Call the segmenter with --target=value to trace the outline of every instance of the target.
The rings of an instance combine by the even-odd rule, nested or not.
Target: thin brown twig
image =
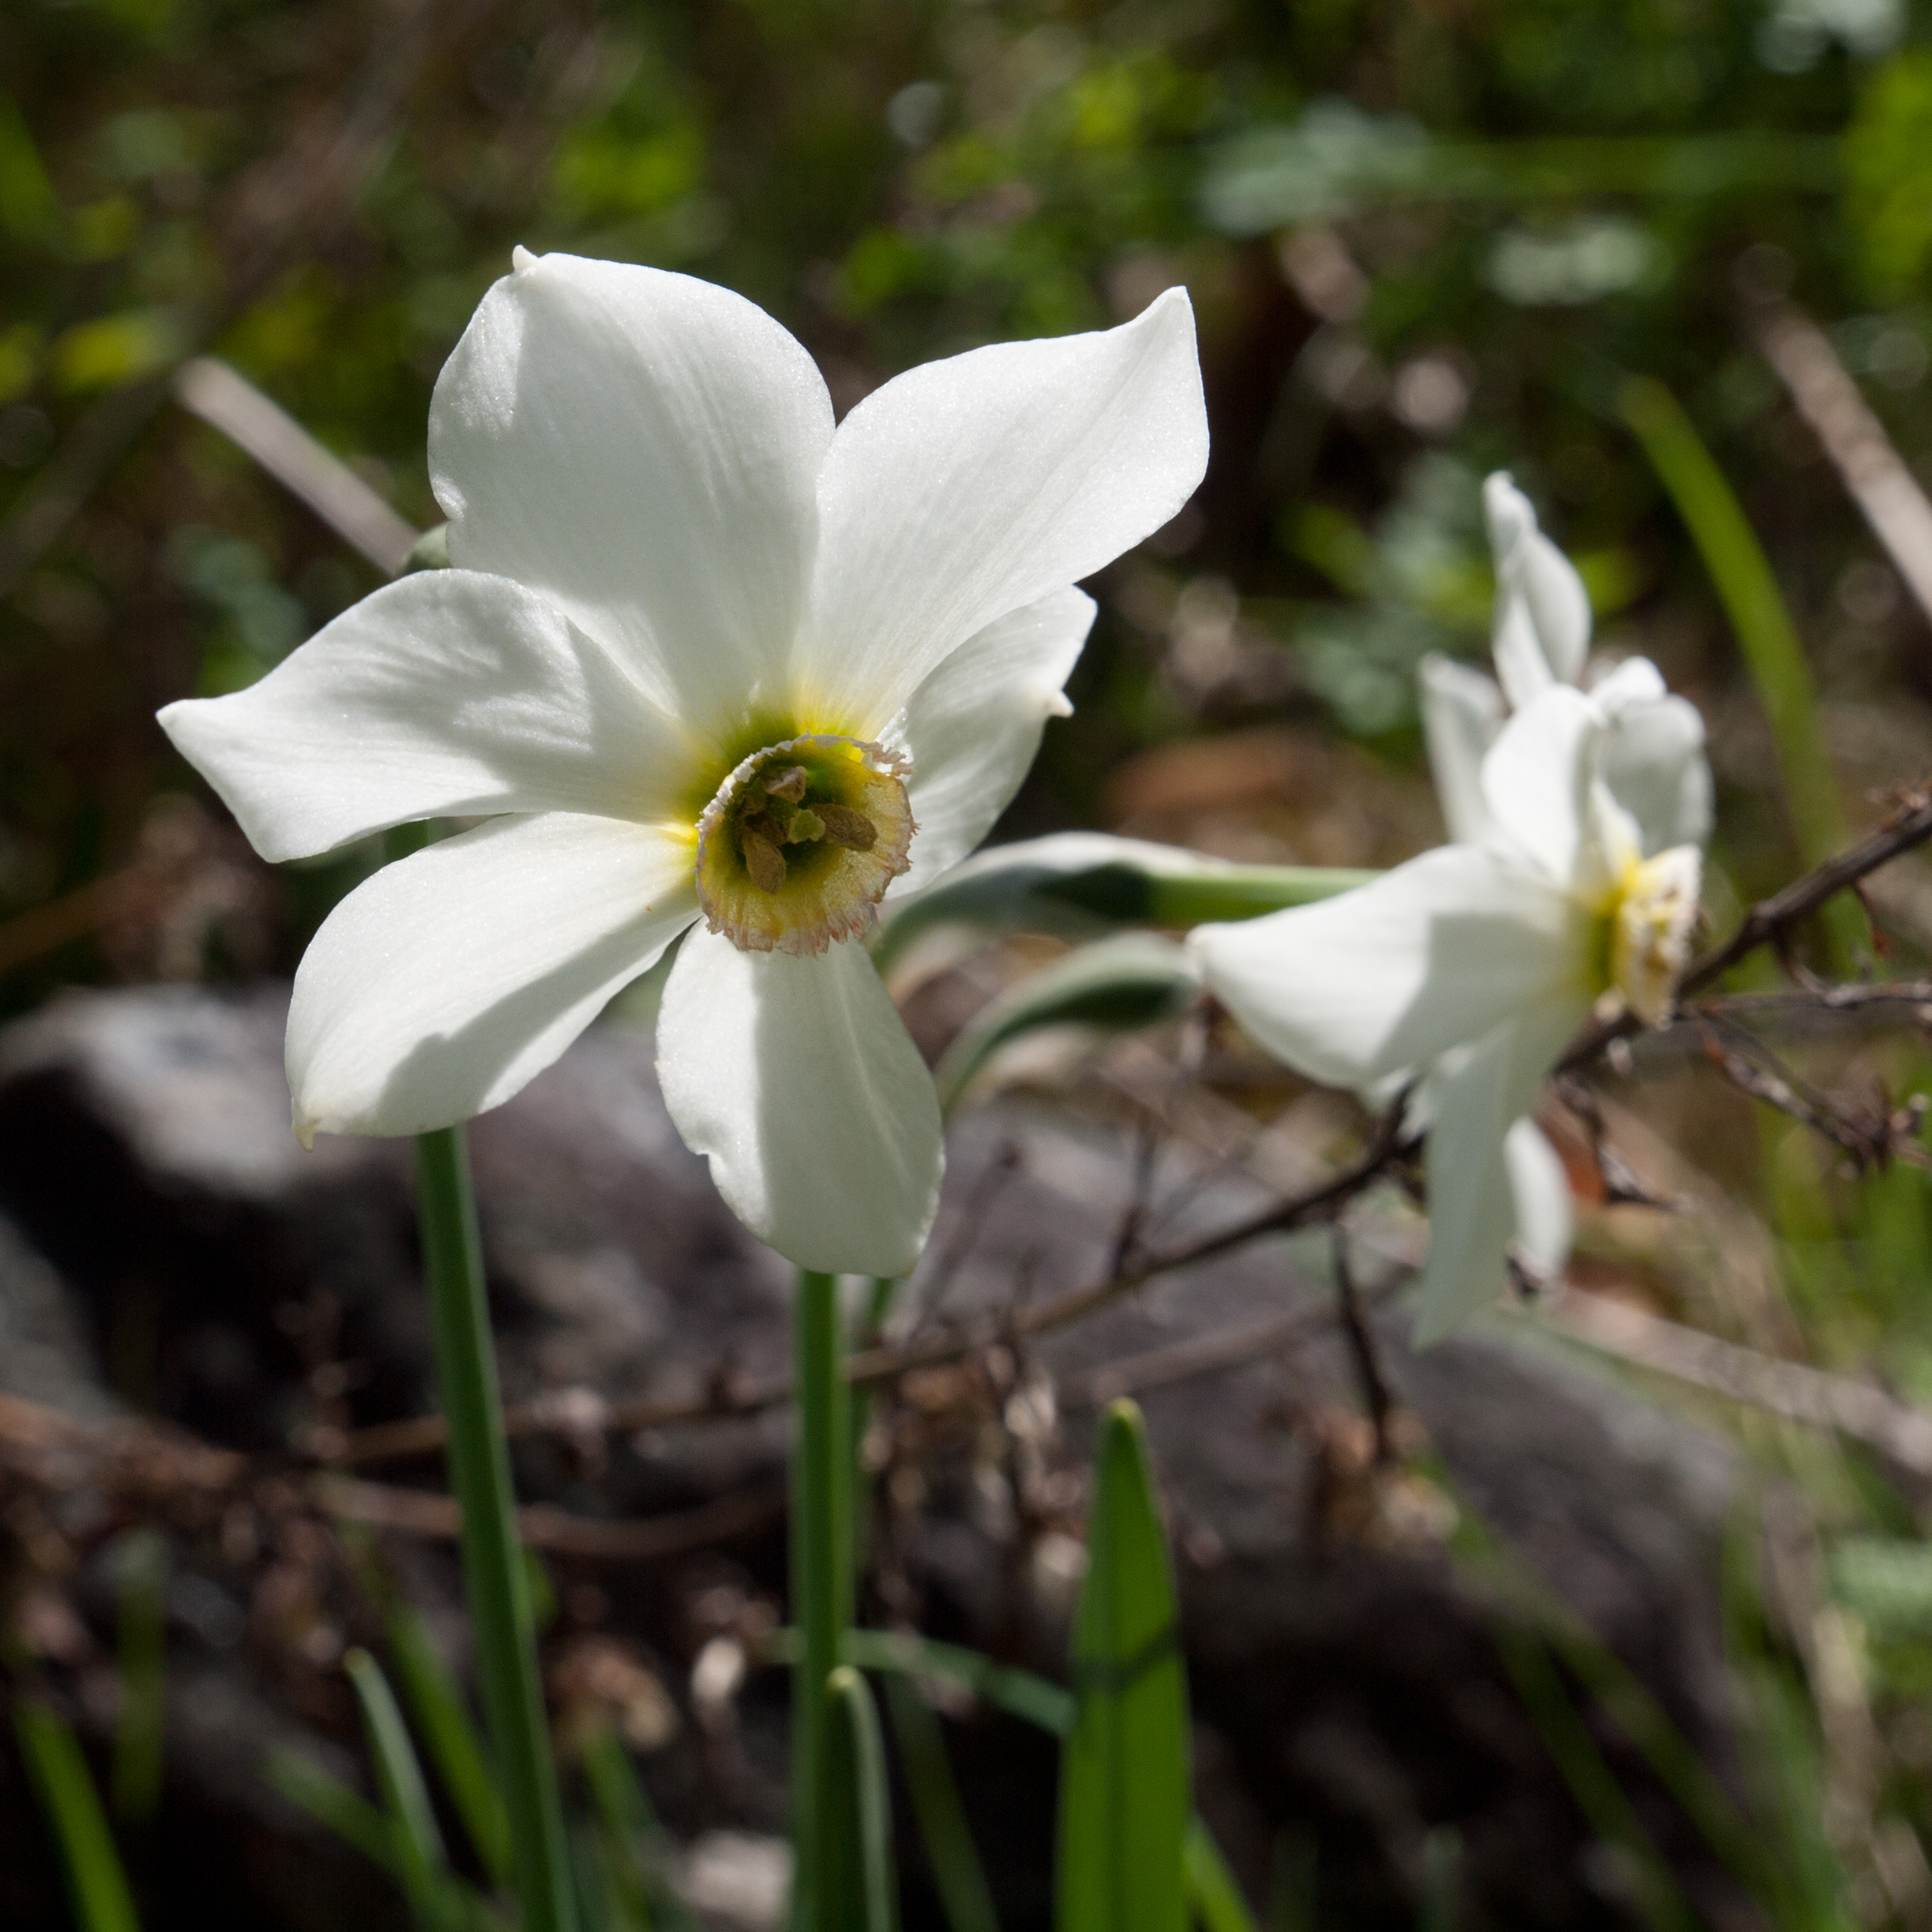
[[[1682,1003],[1714,983],[1751,953],[1766,944],[1781,942],[1828,900],[1932,837],[1932,779],[1904,793],[1897,808],[1879,827],[1853,846],[1808,872],[1777,893],[1753,904],[1730,938],[1694,960],[1679,981],[1678,998]],[[1561,1074],[1592,1061],[1615,1041],[1626,1038],[1638,1030],[1638,1022],[1627,1012],[1592,1024],[1575,1041],[1554,1070]],[[1820,1004],[1830,997],[1832,989],[1819,988],[1810,994]]]
[[[1070,1325],[1165,1274],[1185,1269],[1270,1234],[1287,1232],[1328,1219],[1412,1149],[1414,1140],[1404,1133],[1400,1101],[1384,1116],[1374,1137],[1358,1159],[1314,1190],[1243,1218],[1216,1232],[1143,1257],[1131,1267],[1087,1286],[1028,1306],[999,1312],[931,1334],[856,1352],[846,1361],[846,1379],[855,1385],[875,1383]],[[783,1374],[740,1379],[698,1397],[611,1404],[604,1417],[606,1430],[619,1434],[749,1415],[789,1400],[792,1379]],[[340,1434],[315,1431],[307,1447],[314,1459],[340,1465],[395,1460],[439,1451],[447,1439],[443,1418],[429,1416]],[[521,1404],[505,1411],[505,1432],[513,1438],[544,1433],[555,1427],[553,1404]]]
[[[1824,330],[1797,308],[1783,304],[1767,312],[1756,328],[1758,346],[1786,387],[1924,612],[1932,617],[1932,503],[1863,396]]]

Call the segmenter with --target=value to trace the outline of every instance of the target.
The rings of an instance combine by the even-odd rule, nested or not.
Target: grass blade
[[[970,1649],[904,1633],[855,1629],[846,1631],[840,1650],[842,1660],[869,1672],[944,1679],[957,1684],[983,1701],[1056,1736],[1066,1736],[1073,1730],[1078,1704],[1073,1692],[1034,1673],[1001,1665]],[[798,1653],[796,1633],[779,1632],[766,1651],[773,1662],[788,1662]]]
[[[121,1701],[114,1742],[111,1788],[114,1812],[125,1823],[139,1825],[150,1821],[159,1806],[163,1777],[167,1548],[159,1530],[146,1527],[124,1535],[116,1552],[118,1574],[117,1653]]]
[[[633,1901],[642,1925],[667,1932],[698,1932],[697,1921],[677,1893],[668,1877],[674,1855],[630,1756],[614,1727],[606,1721],[590,1730],[580,1746],[580,1760],[611,1864],[626,1899]]]
[[[394,1872],[396,1863],[389,1822],[381,1810],[301,1752],[284,1744],[273,1747],[263,1768],[265,1779],[278,1793],[378,1865]]]
[[[1687,526],[1725,609],[1772,731],[1789,813],[1802,864],[1814,867],[1841,848],[1846,833],[1836,782],[1826,754],[1812,673],[1771,566],[1730,484],[1673,394],[1653,378],[1626,379],[1618,395],[1618,408]],[[1821,916],[1842,966],[1848,970],[1863,939],[1862,914],[1842,897],[1829,903]]]
[[[1188,1892],[1192,1910],[1204,1932],[1258,1932],[1255,1920],[1218,1845],[1204,1822],[1195,1813],[1188,1824],[1184,1854]]]
[[[1156,1506],[1139,1409],[1129,1401],[1112,1404],[1101,1424],[1089,1537],[1089,1562],[1073,1642],[1079,1716],[1063,1754],[1056,1922],[1057,1932],[1183,1932],[1187,1918],[1183,1851],[1191,1809],[1187,1702],[1165,1538]]]
[[[393,1694],[376,1661],[364,1650],[349,1651],[343,1663],[357,1696],[390,1830],[394,1869],[422,1932],[442,1932],[449,1924],[447,1856],[416,1756]]]
[[[828,1720],[826,1783],[821,1800],[827,1830],[824,1833],[820,1924],[829,1932],[897,1932],[897,1883],[892,1854],[891,1808],[886,1781],[884,1748],[875,1704],[864,1677],[848,1665],[833,1671],[826,1685]]]
[[[918,1686],[903,1675],[888,1675],[885,1681],[885,1702],[937,1892],[951,1932],[999,1932],[990,1892],[967,1822],[936,1717]]]
[[[126,1878],[91,1773],[69,1723],[53,1705],[31,1693],[15,1698],[14,1711],[15,1730],[26,1769],[43,1811],[56,1834],[79,1932],[139,1932],[139,1921]]]
[[[458,1686],[419,1611],[394,1597],[386,1607],[385,1629],[404,1695],[435,1768],[490,1880],[505,1888],[512,1883],[513,1864],[508,1814],[491,1765]]]

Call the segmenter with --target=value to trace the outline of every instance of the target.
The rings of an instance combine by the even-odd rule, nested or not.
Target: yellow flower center
[[[1650,859],[1632,859],[1624,866],[1610,910],[1609,978],[1634,1014],[1647,1025],[1659,1025],[1670,1015],[1677,982],[1687,964],[1698,907],[1701,856],[1694,846],[1670,848]]]
[[[873,743],[829,735],[812,733],[767,746],[744,759],[728,776],[699,819],[696,880],[700,904],[711,931],[722,933],[743,950],[822,953],[833,942],[862,935],[874,921],[874,909],[894,878],[906,872],[914,824],[904,783],[905,761]]]

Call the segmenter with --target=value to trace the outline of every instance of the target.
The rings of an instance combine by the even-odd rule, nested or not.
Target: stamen
[[[878,827],[862,812],[843,805],[827,803],[817,807],[817,815],[824,822],[824,836],[843,847],[857,851],[870,851],[878,840]]]
[[[856,936],[871,926],[875,907],[894,878],[906,872],[913,826],[903,782],[904,760],[869,742],[812,734],[752,754],[728,776],[699,821],[696,884],[709,926],[746,950],[818,952],[836,940]]]
[[[1669,850],[1628,867],[1615,908],[1610,961],[1612,980],[1634,1014],[1647,1025],[1660,1025],[1669,1018],[1674,1003],[1676,984],[1687,963],[1698,912],[1701,881],[1701,856],[1696,846],[1685,846]]]

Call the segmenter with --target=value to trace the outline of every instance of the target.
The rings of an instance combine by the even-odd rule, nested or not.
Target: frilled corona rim
[[[911,770],[907,758],[872,742],[829,735],[806,733],[751,754],[732,771],[699,818],[696,881],[698,898],[708,926],[745,951],[821,954],[835,941],[862,936],[874,923],[875,907],[894,878],[907,871],[914,824],[904,782]]]

